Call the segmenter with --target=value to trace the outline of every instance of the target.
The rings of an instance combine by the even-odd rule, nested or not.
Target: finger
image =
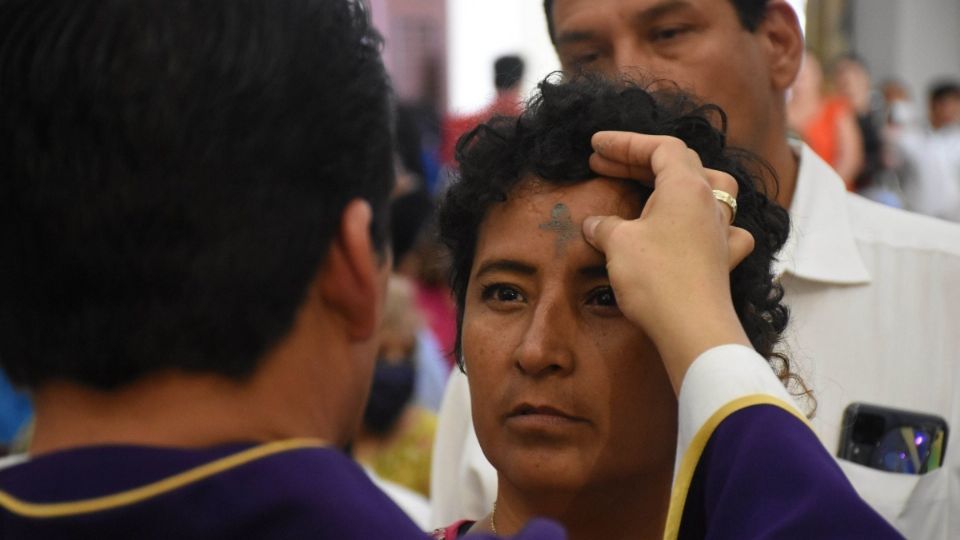
[[[659,135],[652,135],[615,131],[602,131],[594,134],[591,140],[592,145],[596,153],[610,161],[634,167],[648,167],[653,175],[659,175],[666,167],[684,164],[700,167],[699,157],[680,140],[674,137]]]
[[[753,236],[747,230],[737,227],[729,227],[727,243],[728,247],[728,256],[729,268],[731,271],[735,268],[753,251],[755,244]]]
[[[712,188],[726,192],[735,198],[738,196],[739,186],[735,178],[731,175],[725,172],[713,169],[705,168],[706,176],[708,181]]]
[[[707,182],[711,187],[715,198],[719,204],[726,223],[733,224],[736,213],[738,186],[736,180],[730,175],[724,172],[711,169],[706,169]],[[725,198],[724,194],[730,196]]]
[[[614,230],[625,220],[617,216],[590,216],[584,219],[582,226],[583,235],[587,242],[593,247],[599,251],[605,253]]]
[[[599,176],[623,179],[633,179],[643,181],[644,183],[652,185],[654,179],[654,175],[647,164],[638,165],[621,163],[621,162],[611,160],[597,153],[593,153],[589,159],[589,165],[591,170]]]

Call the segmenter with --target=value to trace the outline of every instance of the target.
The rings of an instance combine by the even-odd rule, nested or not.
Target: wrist
[[[688,368],[700,355],[711,349],[722,345],[737,344],[753,348],[751,343],[737,317],[732,305],[720,308],[710,309],[698,308],[695,313],[688,313],[666,320],[661,318],[656,330],[648,333],[657,348],[675,393],[679,394],[680,389]]]

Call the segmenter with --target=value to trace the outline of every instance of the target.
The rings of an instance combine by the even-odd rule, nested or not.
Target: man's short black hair
[[[437,215],[441,238],[451,251],[451,287],[457,302],[458,333],[455,351],[460,358],[460,338],[468,285],[480,228],[490,208],[515,195],[515,188],[533,177],[548,185],[562,186],[586,182],[598,176],[590,170],[591,138],[597,131],[612,130],[678,137],[699,154],[704,166],[731,174],[739,185],[736,225],[750,232],[756,242],[753,252],[731,273],[731,289],[736,312],[756,351],[770,359],[782,379],[799,380],[790,371],[788,358],[774,351],[789,318],[780,284],[775,283],[770,269],[775,255],[785,243],[789,229],[789,214],[760,191],[758,162],[745,153],[727,148],[723,131],[725,116],[717,106],[702,106],[688,96],[670,88],[652,93],[629,81],[614,83],[594,75],[583,75],[559,84],[548,78],[539,84],[540,93],[533,97],[520,117],[495,117],[462,137],[456,146],[460,177],[449,186]],[[645,201],[651,190],[638,184],[638,200]]]
[[[3,0],[0,4],[0,362],[13,381],[33,388],[58,379],[109,390],[158,371],[210,372],[241,379],[255,371],[260,358],[286,335],[338,228],[343,209],[350,200],[363,197],[374,207],[374,243],[384,241],[386,199],[393,180],[389,83],[379,55],[380,41],[358,0]]]
[[[742,26],[751,32],[755,31],[763,18],[768,0],[729,0],[735,9]],[[547,21],[549,35],[552,41],[556,40],[554,23],[552,11],[553,5],[555,0],[544,0],[544,10]]]
[[[507,90],[516,87],[522,79],[524,72],[524,61],[519,56],[513,55],[507,55],[496,58],[494,65],[494,70],[495,88],[498,90]]]
[[[931,104],[935,103],[947,98],[960,99],[960,82],[952,80],[943,80],[935,83],[930,87],[929,94],[929,99]]]

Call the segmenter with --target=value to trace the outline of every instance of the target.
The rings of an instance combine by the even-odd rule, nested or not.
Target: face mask
[[[364,425],[367,430],[377,435],[385,435],[392,430],[412,396],[414,388],[415,374],[412,359],[407,358],[399,361],[389,361],[378,359],[374,371],[373,382],[364,415]]]

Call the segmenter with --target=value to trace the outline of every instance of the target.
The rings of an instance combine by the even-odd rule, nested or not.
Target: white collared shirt
[[[926,130],[915,127],[907,127],[895,134],[894,147],[904,160],[906,166],[902,172],[902,185],[905,202],[908,208],[921,213],[953,221],[960,222],[960,125],[952,125],[936,130]]]
[[[776,266],[786,293],[784,300],[791,310],[784,349],[817,398],[817,412],[811,423],[832,455],[837,453],[844,408],[854,401],[944,416],[950,429],[943,468],[921,476],[883,472],[844,461],[840,464],[862,497],[909,538],[960,538],[960,513],[948,511],[960,507],[960,418],[960,299],[960,226],[883,206],[847,192],[839,176],[807,146],[801,146],[799,172],[791,208],[792,231]]]

